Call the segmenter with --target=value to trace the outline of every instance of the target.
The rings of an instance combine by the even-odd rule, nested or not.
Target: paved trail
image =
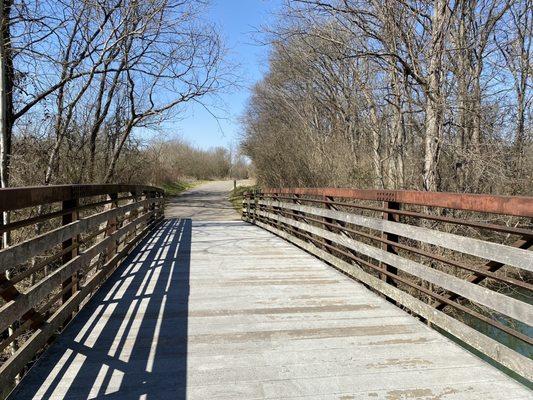
[[[228,199],[228,195],[233,187],[233,181],[214,181],[203,184],[169,200],[166,209],[166,216],[173,218],[191,218],[195,221],[209,220],[212,221],[235,221],[240,219],[240,215],[237,213]]]
[[[26,377],[13,397],[19,399],[302,399],[385,399],[390,400],[411,399],[531,399],[531,392],[404,312],[312,256],[259,228],[242,222],[226,198],[232,182],[211,182],[170,201],[167,210],[167,221],[139,247],[74,320]]]

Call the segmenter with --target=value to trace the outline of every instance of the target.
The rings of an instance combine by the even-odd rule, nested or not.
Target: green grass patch
[[[184,191],[192,188],[196,186],[201,182],[195,182],[179,181],[177,182],[169,183],[165,183],[161,185],[165,192],[165,196],[168,197],[176,196],[183,192]]]
[[[255,185],[251,186],[238,186],[230,192],[229,199],[235,209],[236,209],[240,214],[242,210],[242,206],[243,196],[245,192],[252,191],[255,189],[259,189],[259,186]]]

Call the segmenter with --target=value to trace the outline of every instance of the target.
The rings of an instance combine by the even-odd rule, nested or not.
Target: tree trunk
[[[525,120],[525,99],[524,92],[520,91],[517,91],[517,121],[515,141],[514,145],[515,147],[515,171],[520,173],[522,166],[523,146],[524,142]]]
[[[0,187],[4,188],[9,187],[10,169],[10,160],[12,149],[13,106],[12,100],[13,82],[13,72],[12,57],[10,48],[11,42],[9,20],[12,2],[11,0],[4,0],[0,9],[0,131]],[[10,236],[9,232],[5,232],[2,237],[2,244],[4,248],[10,245]],[[9,223],[10,219],[9,213],[4,212],[2,216],[2,223],[5,225]]]
[[[394,189],[403,189],[405,185],[404,180],[404,159],[406,130],[403,112],[403,102],[402,89],[396,68],[392,68],[389,73],[391,77],[391,81],[393,96],[392,136],[392,155],[390,163],[393,167],[391,178],[393,177]]]
[[[517,113],[516,130],[514,143],[515,149],[515,173],[521,173],[523,158],[525,137],[526,101],[527,82],[530,69],[529,58],[529,48],[525,51],[525,46],[524,39],[521,39],[520,70],[518,74],[517,73],[518,82],[515,83],[515,87],[517,99]]]
[[[0,128],[1,132],[0,137],[0,187],[4,188],[9,187],[10,160],[12,149],[13,105],[12,101],[13,81],[13,70],[12,57],[10,48],[11,42],[9,20],[12,2],[11,0],[4,0],[0,6]],[[4,232],[2,236],[2,244],[1,248],[5,248],[9,246],[11,241],[10,232]],[[2,212],[2,224],[6,225],[10,223],[10,212]],[[18,349],[17,341],[13,341],[9,348],[13,355]],[[8,334],[13,335],[16,328],[12,325],[8,329]],[[7,270],[4,275],[9,280],[11,271]],[[16,382],[20,376],[17,375]]]
[[[0,154],[0,173],[1,187],[9,187],[9,166],[10,162],[13,116],[12,92],[13,88],[13,70],[11,50],[10,51],[11,42],[9,20],[12,0],[4,0],[0,9],[0,127],[1,131]]]
[[[481,176],[481,159],[482,123],[481,84],[482,60],[480,57],[474,70],[471,105],[471,135],[468,150],[470,160],[469,161],[469,173],[470,191],[479,192],[479,183]]]
[[[438,164],[439,160],[442,136],[443,111],[444,103],[442,99],[441,79],[442,73],[442,61],[444,50],[444,45],[448,23],[447,13],[448,15],[446,0],[435,0],[432,21],[432,26],[431,45],[429,57],[429,67],[427,79],[426,98],[425,149],[424,162],[423,185],[424,189],[428,191],[438,191],[439,187],[438,180]]]
[[[121,138],[119,142],[114,149],[110,164],[107,171],[104,179],[104,183],[110,183],[114,175],[116,167],[117,162],[123,147],[133,128],[134,124],[131,120],[125,128]]]
[[[467,161],[465,155],[467,154],[466,149],[470,135],[469,122],[470,111],[469,84],[468,80],[470,68],[468,60],[469,51],[467,41],[467,22],[469,10],[466,4],[461,4],[461,12],[457,35],[456,45],[457,51],[457,67],[455,74],[457,79],[458,93],[458,127],[455,140],[456,149],[455,156],[455,170],[457,178],[457,189],[463,192],[466,188],[466,175]]]
[[[426,124],[424,167],[424,173],[423,180],[424,190],[431,191],[438,191],[438,173],[437,169],[440,151],[441,121],[441,115],[438,104],[435,104],[435,101],[428,99],[426,107]]]

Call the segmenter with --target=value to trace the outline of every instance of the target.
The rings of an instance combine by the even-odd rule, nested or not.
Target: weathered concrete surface
[[[101,291],[76,318],[24,380],[13,399],[75,399],[98,398],[122,399],[409,399],[527,399],[532,397],[528,390],[373,293],[304,252],[265,231],[237,220],[225,197],[231,183],[212,183],[176,200],[168,207],[169,220],[131,256],[130,262],[115,274]],[[210,207],[203,206],[202,200],[209,200]],[[177,219],[182,214],[194,219]],[[204,220],[216,217],[227,220]]]

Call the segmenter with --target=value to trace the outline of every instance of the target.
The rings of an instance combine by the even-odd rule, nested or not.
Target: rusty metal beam
[[[6,188],[0,189],[0,212],[16,210],[46,204],[93,196],[104,195],[109,195],[115,193],[120,193],[133,192],[137,193],[146,192],[154,192],[161,193],[164,191],[158,187],[139,185],[113,184],[96,184],[94,185],[56,185],[40,187],[26,187]]]
[[[293,194],[315,196],[326,196],[364,200],[394,202],[434,207],[449,208],[460,210],[491,213],[525,217],[533,217],[533,196],[506,196],[475,194],[426,192],[420,191],[388,190],[357,189],[339,188],[271,188],[262,190],[267,194]]]
[[[394,214],[400,216],[404,216],[458,225],[460,225],[497,232],[533,238],[533,231],[526,229],[513,226],[500,225],[455,218],[451,217],[432,214],[425,214],[420,212],[400,210],[396,210],[388,208],[358,204],[352,202],[338,201],[329,201],[328,203],[335,206],[353,208],[360,210],[366,210]],[[321,204],[325,202],[322,199],[302,198],[301,201],[308,203]],[[284,196],[277,196],[278,199],[283,200],[292,200],[292,197]],[[269,194],[264,198],[271,198]]]

